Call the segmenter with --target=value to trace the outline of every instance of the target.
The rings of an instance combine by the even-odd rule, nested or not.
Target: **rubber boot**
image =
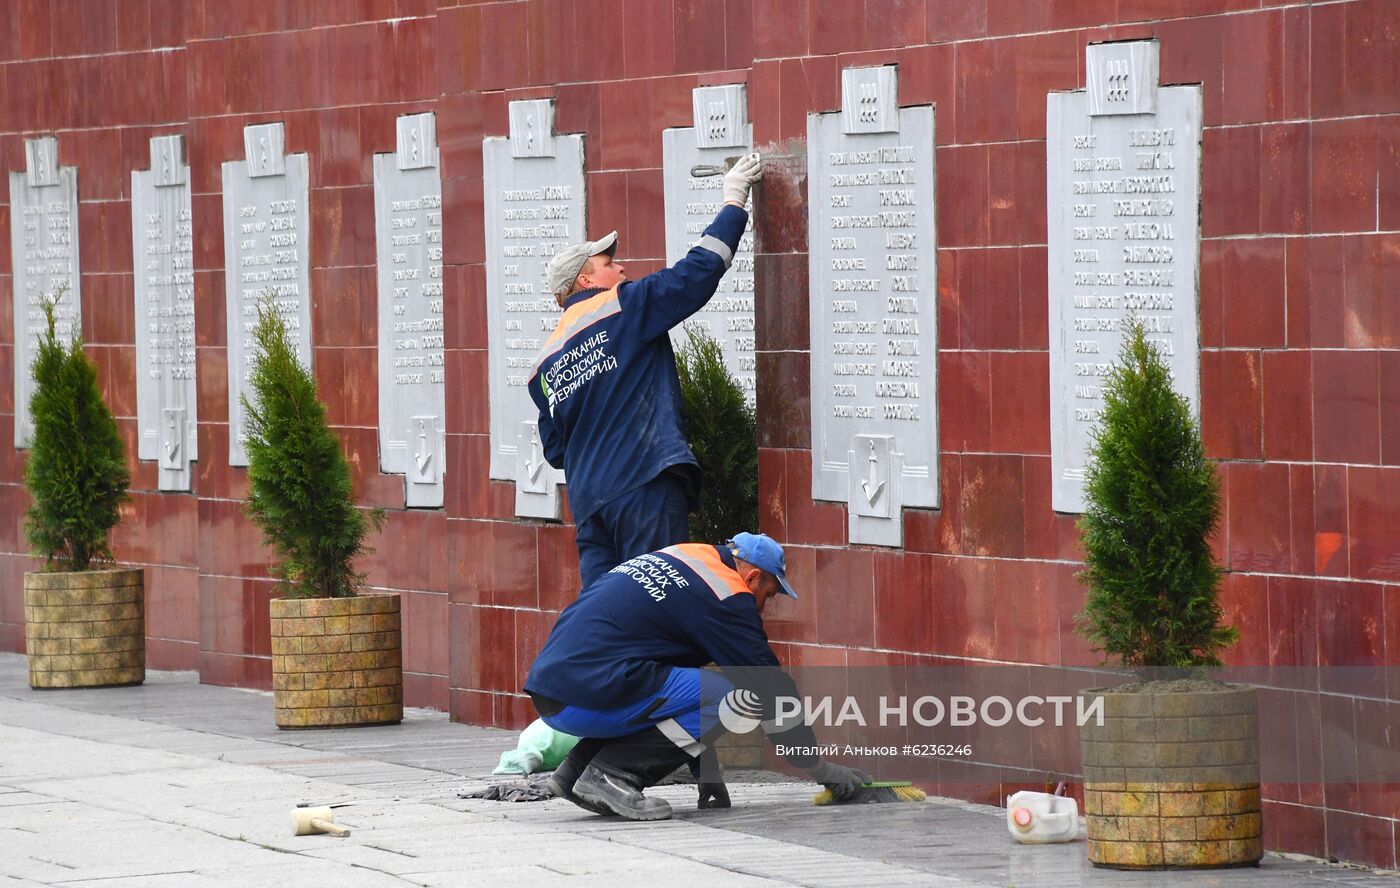
[[[610,816],[614,813],[611,809],[580,798],[574,791],[574,786],[591,760],[603,744],[604,740],[582,737],[546,782],[546,788],[557,797],[564,799],[595,814]]]

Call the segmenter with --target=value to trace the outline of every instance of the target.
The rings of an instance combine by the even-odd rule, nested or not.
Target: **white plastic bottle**
[[[1040,792],[1022,791],[1007,797],[1007,824],[1010,834],[1021,843],[1033,844],[1066,842],[1074,840],[1078,833],[1078,808],[1074,799]]]

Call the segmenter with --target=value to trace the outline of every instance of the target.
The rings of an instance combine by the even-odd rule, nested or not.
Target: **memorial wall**
[[[46,4],[25,4],[0,35],[0,157],[11,180],[0,213],[11,246],[0,265],[0,463],[0,650],[23,650],[22,572],[33,567],[22,533],[30,363],[44,294],[59,294],[60,335],[81,332],[129,451],[134,488],[112,543],[119,559],[146,568],[149,666],[198,670],[204,682],[266,689],[271,683],[268,601],[279,593],[259,535],[242,511],[247,489],[241,406],[259,304],[289,321],[350,461],[358,499],[390,515],[361,566],[371,587],[403,598],[405,702],[447,710],[455,721],[520,728],[535,715],[520,685],[556,617],[580,592],[565,476],[545,463],[525,382],[560,313],[543,274],[558,246],[616,230],[632,278],[678,259],[714,214],[721,178],[690,173],[751,149],[766,157],[749,229],[716,298],[690,321],[715,336],[759,415],[759,528],[784,543],[799,602],[775,601],[766,626],[783,662],[843,669],[872,666],[1096,666],[1101,658],[1072,630],[1083,601],[1077,528],[1085,454],[1122,318],[1143,320],[1197,412],[1222,484],[1222,606],[1242,635],[1229,663],[1319,671],[1307,688],[1283,688],[1304,716],[1276,740],[1336,771],[1395,751],[1396,689],[1330,687],[1320,667],[1393,665],[1400,656],[1400,361],[1400,316],[1386,308],[1400,250],[1400,99],[1392,82],[1400,7],[1385,0],[1325,3],[1129,0],[1108,4],[827,4],[732,0],[700,15],[679,0],[654,0],[645,16],[617,16],[618,51],[582,49],[576,20],[537,0],[478,5],[151,3],[138,18],[64,20]],[[1394,800],[1356,784],[1266,786],[1267,846],[1395,866]],[[1033,736],[1019,736],[933,790],[989,803],[1022,786],[1078,776],[1039,771]],[[1324,732],[1310,713],[1326,711],[1352,727]]]

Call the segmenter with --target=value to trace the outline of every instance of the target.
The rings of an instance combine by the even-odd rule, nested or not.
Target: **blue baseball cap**
[[[765,534],[743,533],[736,534],[727,544],[735,556],[775,576],[782,591],[793,599],[797,599],[797,595],[785,576],[785,555],[781,546]]]

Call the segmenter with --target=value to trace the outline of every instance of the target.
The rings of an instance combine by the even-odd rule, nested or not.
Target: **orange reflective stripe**
[[[569,307],[564,313],[555,329],[547,339],[534,365],[535,372],[551,357],[563,348],[564,343],[576,333],[602,318],[620,312],[617,286]]]
[[[724,599],[736,594],[753,594],[735,570],[726,565],[714,546],[703,544],[688,543],[665,548],[661,552],[676,558],[692,569],[712,590],[718,598]]]

